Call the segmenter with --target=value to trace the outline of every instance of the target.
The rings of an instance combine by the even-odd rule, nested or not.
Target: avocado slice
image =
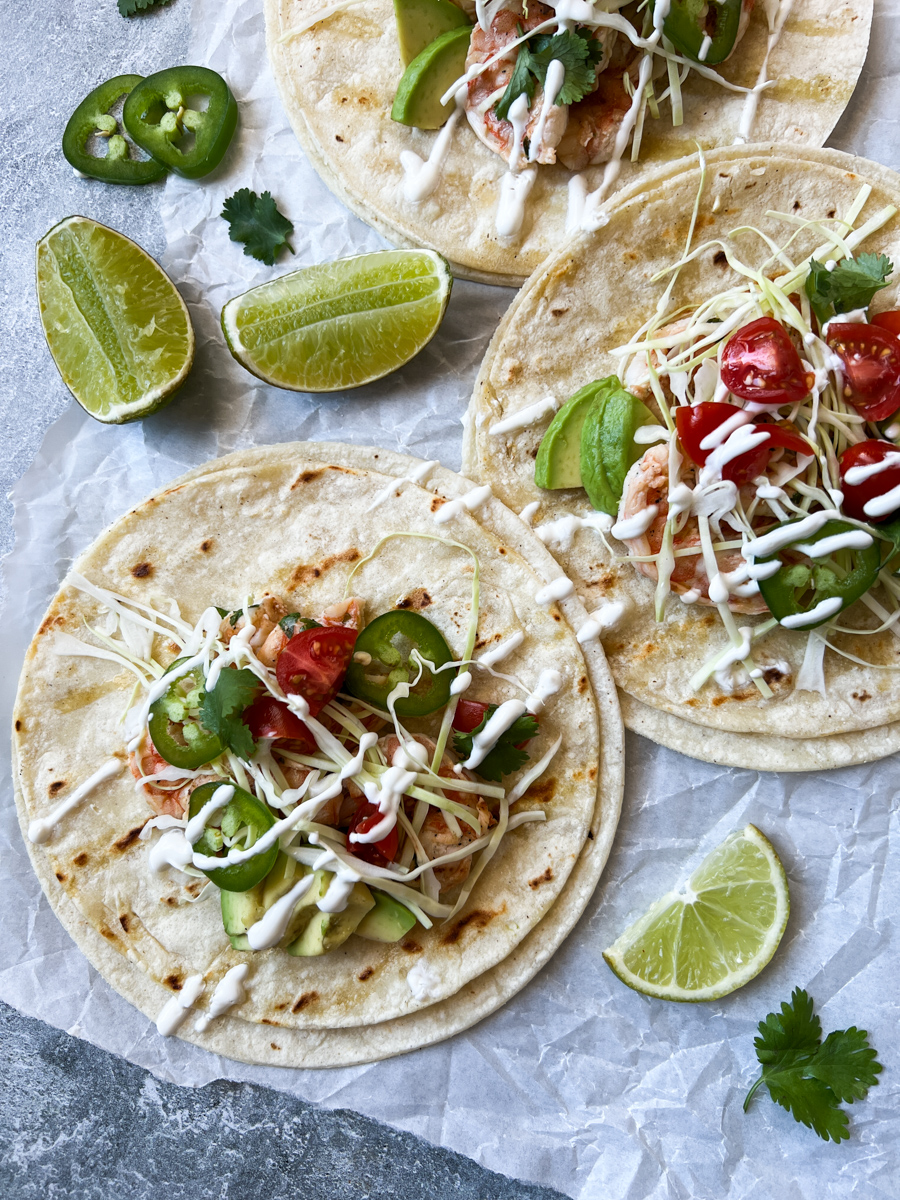
[[[235,950],[252,951],[246,935],[248,929],[264,916],[265,912],[294,886],[301,877],[310,872],[310,868],[297,863],[287,855],[279,852],[272,870],[259,884],[245,892],[221,892],[221,908],[224,928]],[[307,901],[307,897],[318,891],[315,882],[303,898],[299,901],[286,936],[294,937],[299,927],[299,914],[305,903],[314,903],[318,895]],[[330,873],[320,872],[321,876],[328,874],[330,883]],[[327,889],[327,881],[322,892]]]
[[[394,10],[402,64],[406,67],[434,40],[446,31],[465,26],[471,28],[469,17],[450,0],[394,0]]]
[[[397,942],[409,932],[416,923],[416,918],[406,907],[384,892],[376,891],[373,894],[374,906],[362,919],[355,931],[357,935],[367,939],[385,943]]]
[[[582,429],[589,410],[600,389],[604,388],[606,381],[593,381],[580,389],[570,397],[554,417],[541,442],[535,462],[535,484],[544,489],[557,489],[583,486],[580,462],[580,453]]]
[[[356,929],[362,919],[374,906],[375,902],[369,889],[363,883],[355,883],[351,891],[345,910],[332,913],[315,910],[298,938],[286,947],[288,952],[295,956],[316,956],[324,954],[341,945]],[[310,891],[317,891],[315,883]]]
[[[452,84],[464,74],[471,28],[467,25],[444,32],[424,48],[409,65],[401,78],[391,111],[391,118],[399,123],[421,129],[437,129],[444,125],[454,110],[454,104],[442,105],[440,98]]]
[[[634,443],[634,432],[642,425],[654,424],[656,420],[646,406],[627,391],[616,376],[611,376],[600,382],[597,393],[589,408],[581,431],[580,464],[582,480],[592,507],[613,517],[617,515],[625,478],[631,466],[643,455],[645,448]]]

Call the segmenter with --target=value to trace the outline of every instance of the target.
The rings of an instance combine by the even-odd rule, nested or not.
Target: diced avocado
[[[394,0],[394,9],[402,64],[406,67],[432,42],[443,33],[464,26],[471,28],[468,16],[450,0]]]
[[[375,891],[373,894],[374,906],[362,919],[355,931],[357,935],[367,939],[385,943],[397,942],[409,932],[416,923],[416,918],[408,909],[386,893]]]
[[[351,891],[347,906],[343,911],[331,913],[315,910],[299,937],[287,947],[288,953],[297,956],[316,956],[324,954],[342,944],[356,929],[362,919],[373,907],[375,902],[369,889],[363,883],[355,883]]]
[[[646,406],[625,390],[615,375],[600,382],[598,391],[588,410],[581,432],[580,465],[582,480],[592,507],[616,517],[627,471],[644,454],[644,447],[634,442],[634,433],[641,425],[655,424],[655,419]]]
[[[465,61],[469,47],[470,27],[466,25],[443,33],[422,50],[406,69],[400,81],[391,112],[392,120],[420,129],[438,129],[447,121],[454,109],[453,100],[446,106],[441,104],[441,97],[465,72]]]
[[[591,404],[606,381],[594,381],[577,391],[555,415],[541,442],[535,464],[535,485],[545,489],[557,489],[583,486],[580,462],[580,453],[582,429]]]

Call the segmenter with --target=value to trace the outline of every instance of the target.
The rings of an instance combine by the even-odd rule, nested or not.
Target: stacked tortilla
[[[277,949],[248,955],[230,949],[215,894],[196,903],[197,882],[175,871],[152,874],[141,830],[152,814],[127,770],[101,785],[80,808],[61,821],[46,845],[28,845],[38,874],[55,910],[87,956],[122,994],[153,1019],[190,976],[200,973],[207,985],[198,1016],[218,980],[236,963],[250,963],[246,1001],[199,1032],[186,1022],[179,1035],[235,1059],[294,1066],[342,1065],[377,1059],[448,1037],[498,1007],[544,964],[574,924],[597,883],[615,831],[622,791],[621,724],[613,685],[598,645],[580,647],[575,635],[586,615],[577,599],[541,604],[535,597],[560,570],[535,536],[495,499],[436,525],[434,513],[474,485],[451,472],[382,450],[302,443],[238,453],[193,472],[130,512],[102,535],[73,566],[92,583],[154,607],[176,601],[183,619],[194,622],[211,603],[232,607],[269,590],[309,613],[341,598],[350,570],[370,617],[413,599],[460,653],[471,607],[471,559],[462,546],[476,554],[482,579],[477,639],[482,650],[519,631],[525,640],[502,666],[534,683],[542,668],[560,670],[565,684],[542,718],[535,761],[562,732],[563,743],[547,772],[528,790],[520,807],[542,809],[547,819],[510,832],[459,915],[391,945],[355,938],[320,958],[294,958]],[[93,642],[84,625],[102,621],[102,606],[64,581],[26,657],[15,714],[16,792],[23,832],[112,757],[125,758],[120,718],[131,697],[133,677],[108,661],[59,655],[57,640],[62,633]],[[415,965],[429,981],[427,995],[406,980]],[[491,699],[506,698],[509,685],[492,679]],[[378,546],[385,534],[421,534]]]
[[[577,521],[591,512],[583,489],[541,490],[534,485],[534,458],[551,413],[511,432],[491,433],[492,428],[552,395],[559,403],[589,381],[615,373],[619,362],[609,351],[628,342],[652,313],[669,280],[653,277],[681,259],[699,194],[696,245],[728,238],[735,229],[755,227],[779,242],[798,229],[789,254],[800,263],[819,246],[821,232],[795,224],[800,218],[830,220],[847,212],[862,190],[870,188],[859,224],[889,205],[900,207],[900,179],[887,168],[834,151],[808,151],[801,157],[789,147],[774,145],[717,151],[670,166],[617,200],[602,231],[577,236],[533,275],[501,322],[483,365],[469,411],[464,459],[466,473],[486,481],[515,512],[538,501],[532,522],[574,582],[589,611],[611,602],[622,604],[624,617],[603,638],[628,727],[666,746],[707,761],[766,770],[810,770],[875,760],[900,748],[900,695],[895,671],[900,643],[890,628],[847,647],[872,665],[825,653],[825,695],[795,687],[806,645],[806,634],[780,627],[767,636],[756,656],[775,695],[765,700],[751,683],[727,692],[712,683],[693,691],[688,682],[722,644],[724,633],[715,611],[669,596],[661,623],[654,620],[654,584],[621,555],[611,557],[595,530]],[[681,272],[669,307],[690,309],[738,282],[719,245],[713,245]],[[895,215],[864,242],[861,249],[885,254],[900,263],[900,216]],[[749,230],[732,243],[748,265],[760,265],[771,257],[771,246]],[[897,275],[872,308],[882,310],[897,307]],[[785,213],[796,222],[790,227],[771,214]]]

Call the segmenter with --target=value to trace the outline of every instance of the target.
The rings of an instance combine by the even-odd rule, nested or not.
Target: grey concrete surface
[[[9,1200],[201,1198],[286,1200],[294,1196],[336,1199],[452,1197],[464,1200],[546,1200],[560,1193],[510,1180],[484,1170],[468,1160],[349,1112],[326,1112],[287,1096],[248,1085],[213,1084],[197,1092],[159,1083],[142,1070],[0,1005],[0,1197]],[[189,26],[189,0],[125,21],[112,0],[4,0],[0,7],[0,43],[3,53],[0,123],[0,555],[12,546],[10,487],[29,465],[49,424],[72,402],[49,357],[40,325],[33,281],[34,245],[54,223],[76,212],[92,217],[126,232],[156,257],[163,251],[164,237],[158,214],[159,184],[144,188],[118,188],[75,178],[59,151],[61,135],[72,109],[90,90],[105,79],[127,71],[145,74],[185,59]]]

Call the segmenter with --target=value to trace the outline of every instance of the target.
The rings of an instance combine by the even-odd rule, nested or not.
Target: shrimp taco
[[[489,0],[365,0],[266,0],[267,46],[286,112],[310,161],[333,192],[394,244],[432,247],[448,258],[460,276],[516,286],[560,245],[567,229],[598,224],[613,188],[640,179],[643,170],[701,148],[784,138],[802,148],[822,145],[850,99],[866,56],[872,13],[872,0],[827,5],[821,0],[718,0],[698,6],[685,0],[625,3],[621,0]]]
[[[895,264],[900,264],[900,179],[886,168],[830,150],[806,153],[774,145],[713,152],[657,179],[658,186],[612,207],[604,235],[576,237],[527,284],[498,330],[477,383],[468,415],[464,467],[524,516],[560,561],[592,616],[578,638],[601,637],[622,696],[628,726],[698,758],[765,769],[807,769],[870,760],[900,748],[900,558],[900,331]]]
[[[584,616],[578,601],[554,601],[559,566],[491,493],[437,466],[381,451],[296,443],[232,456],[186,476],[118,521],[74,564],[28,652],[15,711],[14,749],[19,815],[38,874],[64,924],[111,983],[171,1033],[245,1060],[321,1066],[378,1058],[446,1037],[499,1005],[534,973],[571,928],[597,881],[613,836],[621,794],[621,732],[614,690],[599,648],[580,648],[574,633]]]

